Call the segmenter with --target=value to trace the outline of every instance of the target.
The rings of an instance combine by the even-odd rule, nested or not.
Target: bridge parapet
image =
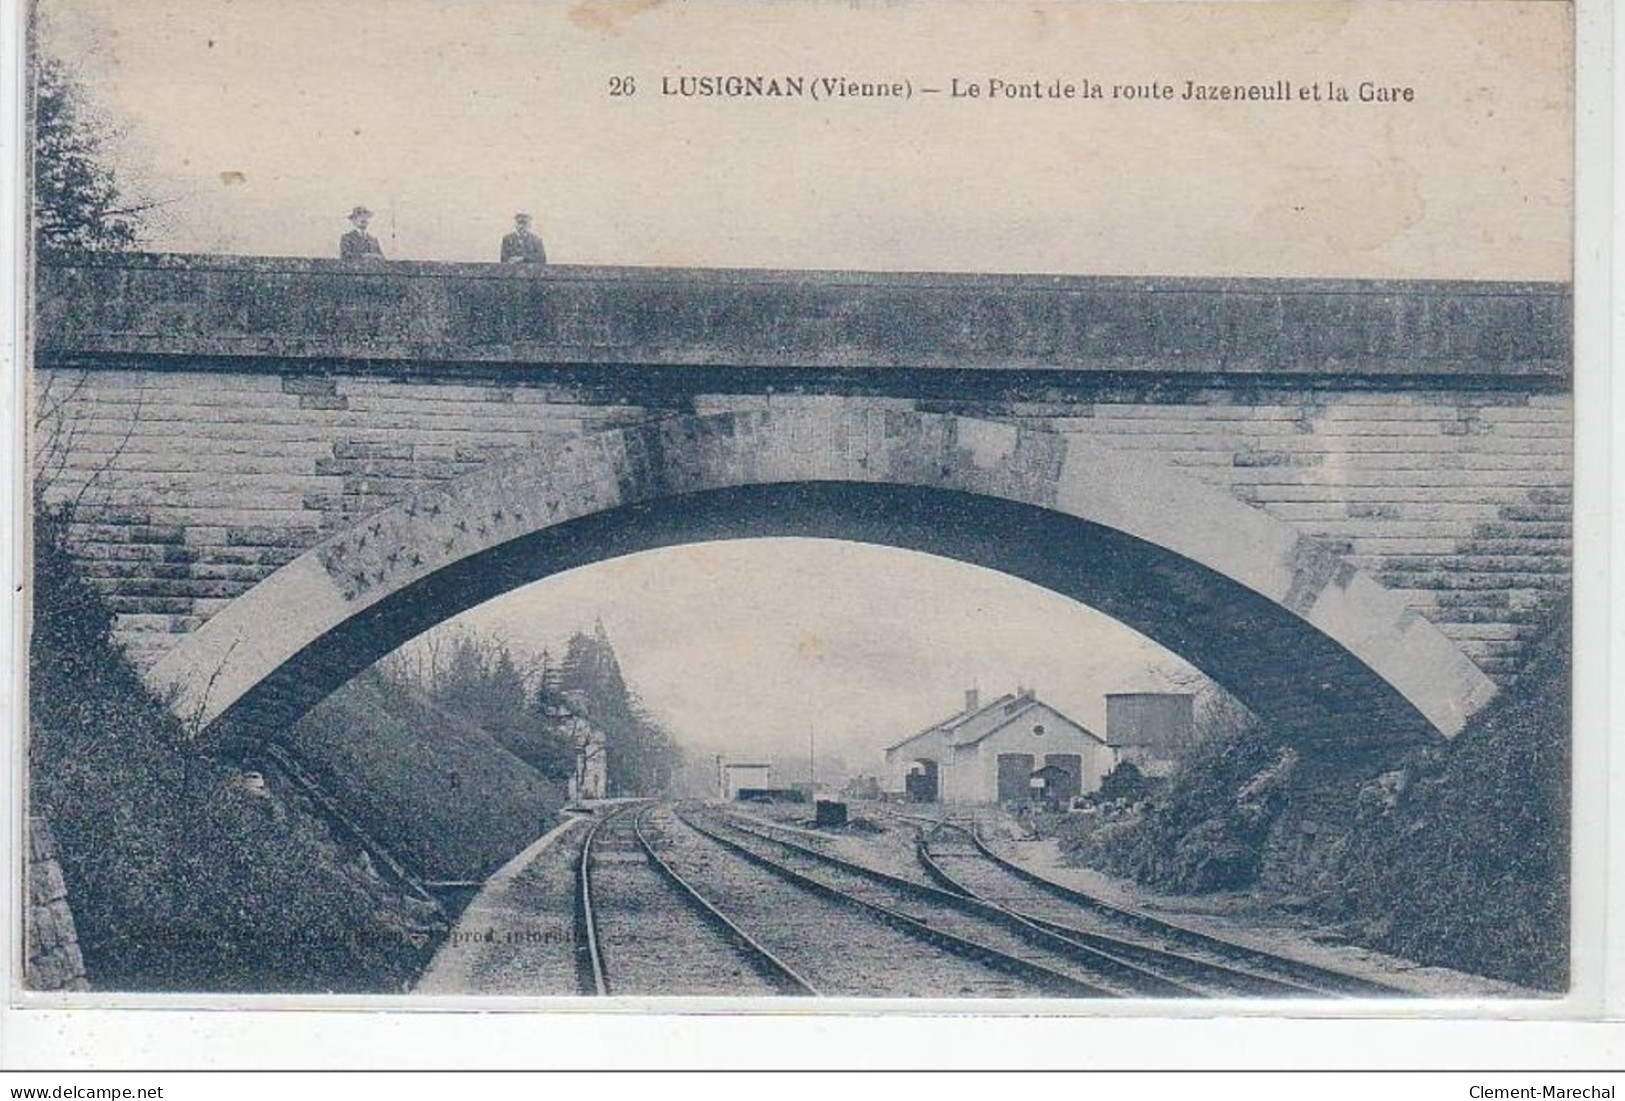
[[[283,371],[302,363],[481,367],[617,365],[823,369],[905,369],[1205,374],[1284,377],[1349,376],[1563,380],[1569,376],[1571,297],[1566,285],[1415,281],[1133,278],[581,267],[150,255],[43,263],[37,289],[38,353],[46,364],[91,367],[140,359],[145,367],[223,358]]]

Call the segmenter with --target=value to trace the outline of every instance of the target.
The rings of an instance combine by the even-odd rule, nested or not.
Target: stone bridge
[[[1517,673],[1527,641],[1568,581],[1571,546],[1570,292],[1550,284],[1011,277],[495,266],[138,255],[42,263],[35,292],[35,468],[47,502],[70,510],[72,546],[116,613],[116,636],[153,686],[198,726],[272,735],[353,674],[417,633],[481,601],[566,568],[645,548],[709,539],[798,533],[923,549],[1023,577],[1095,606],[1183,655],[1300,744],[1365,746],[1449,736]]]

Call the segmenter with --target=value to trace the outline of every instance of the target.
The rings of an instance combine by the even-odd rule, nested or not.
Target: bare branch
[[[211,674],[205,685],[204,690],[196,706],[183,722],[187,740],[195,742],[201,734],[205,726],[203,717],[207,710],[209,700],[219,678],[230,661],[233,653],[242,640],[238,637],[234,639]]]
[[[138,387],[136,400],[123,436],[108,456],[92,472],[66,509],[66,515],[70,522],[78,517],[80,507],[87,493],[120,462],[130,443],[140,422],[144,406],[147,382],[144,376]],[[67,447],[71,449],[76,440],[71,429]]]

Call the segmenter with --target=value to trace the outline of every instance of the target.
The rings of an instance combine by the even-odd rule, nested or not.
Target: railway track
[[[1052,880],[995,853],[973,826],[913,816],[899,816],[914,823],[918,832],[916,856],[928,875],[943,888],[1018,913],[1056,933],[1090,943],[1109,942],[1114,951],[1171,974],[1181,974],[1204,988],[1217,979],[1216,993],[1285,997],[1402,996],[1404,992],[1385,984],[1236,943],[1119,906]]]
[[[639,804],[611,811],[587,830],[576,862],[577,987],[593,995],[811,995],[964,997],[1315,997],[1402,993],[1379,983],[1233,943],[1116,906],[1047,879],[996,854],[972,827],[915,818],[917,871],[907,878],[843,858],[769,825],[706,809]]]
[[[824,865],[843,868],[889,885],[899,892],[950,897],[969,910],[1000,921],[1030,942],[1067,956],[1118,994],[1154,997],[1317,997],[1400,993],[1380,984],[1231,943],[1115,907],[1048,881],[993,854],[971,830],[931,820],[939,835],[933,846],[921,827],[915,849],[917,859],[935,888],[834,856],[764,824],[734,820],[733,825]],[[1082,899],[1105,909],[1079,911]],[[943,842],[943,835],[961,840],[957,846]],[[1057,893],[1046,893],[1042,885],[1053,887]]]
[[[1028,980],[1049,996],[1090,997],[1201,997],[1204,992],[1192,984],[1157,973],[1136,962],[1055,933],[1030,920],[972,898],[857,864],[766,832],[728,816],[697,816],[690,812],[678,815],[691,827],[751,861],[809,889],[843,901],[955,955],[976,959]]]
[[[852,997],[1009,998],[1055,996],[1057,983],[1078,994],[1066,977],[1052,975],[978,946],[956,945],[952,938],[904,915],[881,913],[829,886],[752,851],[718,824],[663,807],[652,816],[661,854],[743,925],[829,995]]]
[[[811,995],[819,992],[804,978],[731,920],[661,856],[650,833],[651,804],[637,804],[612,810],[588,829],[577,860],[575,903],[577,982],[580,993],[592,995],[709,995],[742,997],[789,994]]]

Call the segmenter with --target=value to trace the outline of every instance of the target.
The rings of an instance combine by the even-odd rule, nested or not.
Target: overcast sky
[[[1564,277],[1569,265],[1570,7],[1554,3],[1176,4],[904,4],[889,0],[663,3],[658,0],[41,0],[46,47],[75,64],[93,97],[124,132],[121,161],[155,196],[174,199],[151,243],[177,250],[331,256],[354,203],[373,207],[386,252],[399,258],[491,260],[515,209],[532,211],[557,263],[1219,275]],[[1080,84],[1338,82],[1354,92],[1362,80],[1414,89],[1412,105],[957,100],[920,96],[915,101],[689,100],[659,95],[662,77],[731,73],[828,75],[929,85],[1062,78]],[[610,97],[610,78],[634,77],[635,96]]]
[[[811,539],[762,539],[705,544],[647,552],[559,575],[484,605],[445,626],[501,637],[537,656],[546,647],[559,656],[571,634],[601,618],[635,690],[693,749],[711,751],[804,753],[810,728],[827,751],[844,754],[853,767],[877,767],[879,748],[963,707],[965,689],[977,686],[986,700],[1025,685],[1091,728],[1104,733],[1104,692],[1188,688],[1196,672],[1142,636],[1067,598],[992,571],[893,548]]]

